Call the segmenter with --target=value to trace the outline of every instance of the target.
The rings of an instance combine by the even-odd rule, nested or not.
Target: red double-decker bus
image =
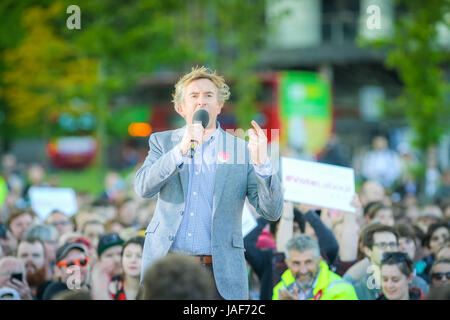
[[[158,132],[177,128],[184,125],[184,120],[175,110],[171,101],[174,90],[174,85],[179,77],[176,75],[156,76],[142,80],[138,86],[137,93],[141,99],[149,101],[151,110],[149,122],[152,128],[152,132]],[[267,129],[267,133],[272,129],[280,129],[281,125],[279,112],[278,89],[278,73],[259,73],[258,76],[261,86],[257,101],[257,113],[255,119],[263,129]],[[218,120],[223,129],[238,129],[235,106],[235,95],[233,95],[233,83],[229,83],[231,94],[230,99],[226,102],[221,112],[218,116]],[[250,122],[247,128],[242,129],[247,129],[251,127]],[[267,140],[271,140],[270,133]]]

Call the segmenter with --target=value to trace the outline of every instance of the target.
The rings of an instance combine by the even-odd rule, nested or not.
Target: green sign
[[[331,110],[330,105],[330,87],[327,81],[321,78],[318,73],[311,72],[287,71],[281,73],[280,82],[280,102],[282,114],[287,117],[296,115],[298,116],[316,118],[326,118],[330,117]]]

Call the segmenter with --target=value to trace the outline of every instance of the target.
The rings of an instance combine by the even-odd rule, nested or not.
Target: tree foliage
[[[9,119],[15,127],[41,125],[45,126],[51,118],[55,118],[61,112],[74,112],[71,100],[78,97],[85,100],[85,111],[92,111],[98,119],[98,139],[107,145],[106,124],[110,115],[110,104],[115,96],[127,94],[141,78],[163,70],[187,72],[195,65],[205,65],[232,79],[232,93],[235,97],[238,125],[247,128],[256,111],[256,100],[259,84],[253,69],[258,59],[258,53],[263,46],[267,29],[264,18],[265,2],[254,0],[164,0],[90,1],[54,0],[28,0],[24,6],[9,0],[7,10],[14,10],[21,15],[22,26],[15,36],[16,40],[8,42],[7,48],[0,48],[6,70],[0,70],[0,81],[4,84],[0,96],[6,100]],[[81,29],[69,30],[66,26],[66,8],[74,3],[81,8]]]
[[[437,28],[439,24],[450,28],[450,0],[431,0],[427,1],[415,0],[396,0],[403,11],[396,21],[394,32],[392,38],[379,40],[370,43],[375,46],[388,49],[386,64],[389,68],[396,70],[404,85],[402,93],[396,100],[387,104],[391,108],[396,108],[405,115],[416,136],[415,143],[420,150],[425,150],[437,144],[442,136],[448,131],[450,120],[450,87],[444,71],[450,60],[450,52],[448,47],[446,48],[439,44]]]
[[[49,120],[56,117],[62,112],[75,112],[70,103],[74,97],[89,97],[97,80],[97,67],[98,63],[96,59],[80,56],[79,50],[57,34],[52,26],[51,21],[55,16],[62,15],[65,10],[61,3],[57,2],[46,8],[34,6],[25,10],[22,17],[22,25],[25,31],[25,36],[18,46],[5,51],[3,56],[4,62],[7,67],[3,74],[3,85],[2,96],[8,103],[11,108],[9,120],[19,129],[30,126],[39,126],[43,128],[47,127]],[[80,113],[85,110],[75,110]]]

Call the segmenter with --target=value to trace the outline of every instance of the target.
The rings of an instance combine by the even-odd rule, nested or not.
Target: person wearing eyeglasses
[[[406,253],[400,252],[385,252],[382,257],[381,264],[381,278],[382,292],[377,300],[424,300],[424,294],[418,287],[410,287],[414,277],[413,270],[413,263]]]
[[[374,300],[378,298],[382,291],[381,286],[381,278],[380,271],[382,254],[386,252],[399,251],[399,244],[398,242],[399,236],[397,232],[393,227],[380,224],[375,224],[367,227],[362,235],[362,241],[364,254],[369,258],[370,264],[366,271],[366,275],[360,280],[356,282],[353,282],[359,300]],[[410,286],[423,288],[417,276],[413,274],[413,278]],[[344,275],[345,280],[349,281],[349,277]]]
[[[57,210],[53,210],[47,218],[45,223],[48,224],[53,225],[57,230],[60,236],[66,233],[73,232],[74,230],[74,226],[73,224],[67,216],[62,212]]]
[[[435,261],[432,267],[430,275],[431,279],[431,282],[432,286],[450,286],[450,259],[440,259],[436,261]]]
[[[50,300],[58,293],[62,291],[72,289],[72,290],[87,289],[89,288],[88,280],[89,278],[89,259],[85,244],[68,242],[58,248],[56,255],[56,265],[54,268],[54,280],[48,285],[43,294],[43,300]]]
[[[359,300],[376,300],[381,292],[381,284],[379,270],[381,263],[382,254],[385,252],[398,250],[398,235],[394,228],[390,226],[379,224],[373,224],[366,228],[362,236],[363,253],[368,257],[370,264],[366,271],[365,277],[353,284]],[[344,275],[345,280],[349,281],[349,276]]]

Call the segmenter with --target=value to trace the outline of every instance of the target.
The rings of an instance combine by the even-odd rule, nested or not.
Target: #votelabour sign
[[[284,198],[287,201],[302,203],[350,212],[356,211],[350,204],[355,193],[354,172],[352,168],[343,167],[308,161],[299,160],[291,158],[282,157],[281,159],[283,188],[285,189]]]

